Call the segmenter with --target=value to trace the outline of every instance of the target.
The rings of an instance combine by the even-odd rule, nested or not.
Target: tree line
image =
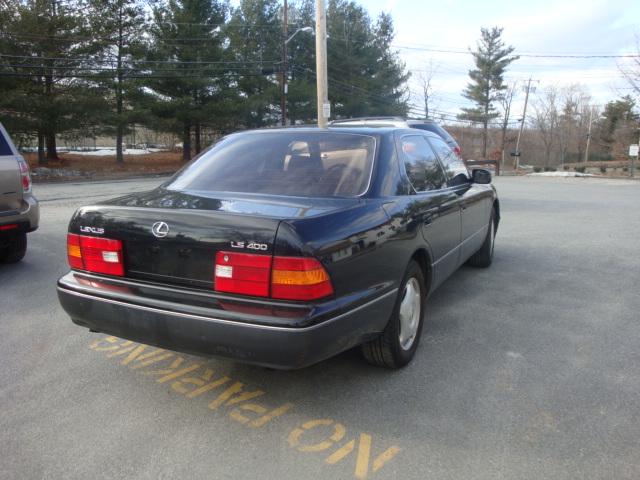
[[[123,138],[138,124],[156,132],[168,132],[181,137],[184,160],[201,151],[210,137],[237,130],[278,124],[282,119],[283,75],[287,81],[286,107],[290,123],[314,123],[316,115],[315,37],[308,27],[315,26],[314,0],[290,0],[286,26],[282,0],[241,0],[233,6],[226,0],[3,0],[0,16],[0,120],[17,136],[37,140],[39,162],[57,158],[56,138],[115,137],[117,162],[123,162]],[[502,39],[503,28],[481,28],[478,43],[470,51],[474,63],[462,95],[472,103],[459,114],[442,115],[443,123],[469,124],[481,145],[466,149],[467,156],[503,159],[513,153],[515,137],[522,121],[527,128],[523,135],[523,160],[547,166],[579,161],[586,157],[587,142],[593,159],[623,158],[630,143],[635,143],[640,119],[635,98],[627,95],[597,108],[582,85],[540,87],[531,97],[526,119],[518,118],[511,105],[524,84],[504,79],[510,65],[519,58]],[[333,117],[408,115],[430,117],[433,99],[433,63],[427,76],[420,78],[425,110],[410,103],[409,74],[393,47],[394,27],[391,15],[383,13],[373,18],[353,0],[328,0],[327,13],[329,86]],[[640,94],[637,81],[640,70],[639,55],[621,73],[636,94]],[[465,128],[452,128],[463,136]]]
[[[282,75],[288,76],[287,112],[291,122],[313,122],[316,116],[315,75],[315,37],[307,31],[299,33],[288,43],[284,59],[284,41],[299,29],[315,25],[314,0],[290,1],[287,26],[283,24],[283,5],[277,0],[241,0],[235,7],[225,0],[4,0],[0,20],[0,120],[15,134],[37,139],[39,162],[57,158],[56,138],[61,135],[84,137],[115,135],[118,161],[123,162],[122,139],[132,125],[143,125],[153,130],[181,135],[185,161],[203,148],[202,135],[204,131],[220,133],[277,124],[281,117]],[[407,115],[408,97],[406,67],[390,46],[394,36],[393,20],[387,13],[372,19],[365,8],[350,0],[329,0],[327,5],[328,61],[333,115],[341,117],[372,115]]]

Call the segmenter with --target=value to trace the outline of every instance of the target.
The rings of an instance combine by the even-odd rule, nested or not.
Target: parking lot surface
[[[398,372],[371,367],[354,350],[304,370],[285,372],[167,352],[94,333],[73,324],[58,305],[54,281],[66,271],[66,227],[74,208],[102,199],[155,186],[159,180],[35,186],[35,192],[41,201],[41,229],[30,235],[28,254],[21,264],[0,266],[0,478],[88,478],[299,479],[303,478],[496,479],[640,479],[640,183],[630,181],[501,177],[496,179],[502,211],[493,266],[485,270],[463,267],[430,298],[421,345],[412,364]]]

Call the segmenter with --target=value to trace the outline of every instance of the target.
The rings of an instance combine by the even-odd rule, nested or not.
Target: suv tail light
[[[117,276],[124,276],[124,270],[122,241],[104,238],[85,236],[74,234],[68,234],[67,239],[67,245],[68,261],[71,268],[89,271],[91,272]]]
[[[326,270],[317,259],[305,257],[286,257],[249,254],[243,254],[232,252],[218,252],[216,256],[214,287],[215,291],[265,297],[270,297],[276,299],[308,301],[323,298],[333,294],[333,288]]]
[[[30,170],[28,165],[25,160],[19,158],[18,161],[20,171],[22,187],[25,194],[31,191],[31,186],[32,184],[30,174]]]

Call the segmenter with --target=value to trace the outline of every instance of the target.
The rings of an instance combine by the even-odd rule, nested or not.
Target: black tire
[[[21,234],[14,237],[10,238],[6,246],[0,254],[0,260],[6,263],[14,263],[18,262],[23,259],[26,253],[27,245],[27,238],[26,234]]]
[[[418,263],[412,260],[407,267],[404,277],[401,283],[397,299],[390,319],[383,333],[372,341],[362,345],[363,355],[368,362],[374,365],[394,369],[400,368],[408,364],[413,358],[418,347],[424,320],[426,300],[426,290],[423,272]],[[418,315],[418,321],[417,330],[411,343],[406,349],[401,345],[401,331],[400,308],[407,292],[407,285],[411,282],[412,286],[417,283],[419,289],[419,299],[420,311]]]
[[[496,229],[495,220],[495,211],[492,209],[489,228],[487,232],[487,235],[480,249],[467,260],[467,264],[474,267],[482,268],[486,268],[490,266],[492,262],[494,250]]]

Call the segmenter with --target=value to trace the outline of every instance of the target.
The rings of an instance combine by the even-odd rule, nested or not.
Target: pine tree
[[[408,111],[407,101],[408,97],[408,92],[406,84],[410,76],[405,70],[405,64],[400,59],[397,52],[393,51],[391,45],[395,36],[392,17],[386,13],[381,13],[375,26],[374,31],[375,36],[374,45],[377,56],[375,63],[376,67],[372,80],[374,91],[378,92],[383,108],[381,114],[406,116]]]
[[[390,15],[382,13],[374,24],[364,7],[348,0],[330,0],[327,10],[329,97],[332,104],[332,115],[339,118],[372,115],[406,115],[408,111],[406,84],[409,77],[397,53],[390,47],[394,37],[393,23]],[[289,46],[290,56],[288,62],[291,67],[292,77],[288,101],[290,117],[310,121],[316,118],[315,40],[310,36],[298,36]],[[314,0],[302,0],[294,7],[296,27],[314,26]]]
[[[628,94],[618,99],[608,102],[605,106],[600,123],[597,129],[600,133],[601,142],[605,147],[607,151],[610,155],[623,151],[627,148],[629,144],[637,143],[637,130],[640,125],[640,115],[637,111],[637,104],[633,97]]]
[[[131,102],[126,102],[136,94],[137,86],[135,79],[137,71],[136,60],[140,59],[144,49],[143,40],[146,28],[144,11],[143,7],[138,0],[90,0],[90,9],[95,37],[100,52],[98,58],[100,67],[111,67],[102,71],[103,83],[113,94],[113,109],[108,122],[115,127],[116,139],[116,163],[123,163],[123,139],[127,126],[133,121],[140,118],[139,112],[130,108]]]
[[[87,129],[89,124],[97,119],[95,113],[102,110],[103,99],[97,86],[88,80],[94,73],[91,56],[95,51],[95,43],[90,35],[85,16],[80,14],[81,3],[72,1],[64,3],[54,0],[30,0],[24,3],[15,0],[8,2],[1,18],[3,22],[0,40],[0,51],[3,55],[0,65],[0,75],[3,79],[3,94],[0,98],[0,109],[3,121],[24,133],[37,135],[39,160],[42,164],[48,159],[57,159],[56,135],[73,130]],[[44,153],[46,146],[46,160]]]
[[[220,125],[220,119],[226,119],[225,109],[232,103],[228,98],[230,68],[226,57],[224,28],[227,10],[226,4],[215,0],[169,0],[167,4],[154,9],[154,19],[150,29],[152,45],[145,64],[147,68],[145,86],[152,92],[146,97],[151,109],[161,120],[165,128],[182,134],[183,146],[183,157],[185,161],[191,158],[191,137],[194,132],[196,154],[201,150],[201,134],[204,122],[213,126]]]
[[[328,54],[329,97],[333,107],[333,114],[338,117],[347,117],[377,115],[405,115],[408,109],[404,89],[408,75],[404,73],[404,65],[399,59],[397,53],[391,50],[391,42],[394,36],[391,17],[383,13],[377,21],[374,25],[365,8],[349,0],[330,0],[327,11]]]
[[[281,10],[278,0],[241,0],[238,7],[233,11],[231,19],[227,27],[233,59],[241,69],[238,73],[236,82],[240,99],[239,126],[253,128],[276,123],[280,115],[279,103],[280,93],[278,85],[278,72],[281,68],[280,61],[282,54],[282,25],[280,17]]]
[[[520,57],[512,55],[514,47],[506,47],[501,37],[504,29],[496,27],[489,29],[481,27],[481,36],[475,51],[471,51],[476,68],[468,72],[471,80],[462,94],[477,105],[473,108],[463,108],[463,113],[459,115],[459,118],[481,123],[483,127],[483,158],[487,157],[487,145],[488,125],[491,120],[496,118],[500,115],[493,104],[500,99],[507,87],[504,83],[504,74],[508,66]]]
[[[317,112],[316,82],[315,77],[315,33],[301,34],[296,36],[288,45],[287,75],[289,75],[287,100],[287,109],[289,119],[292,125],[297,122],[310,123],[316,118]],[[310,27],[315,28],[315,0],[302,0],[289,6],[289,22],[288,30],[290,36],[298,28]]]

